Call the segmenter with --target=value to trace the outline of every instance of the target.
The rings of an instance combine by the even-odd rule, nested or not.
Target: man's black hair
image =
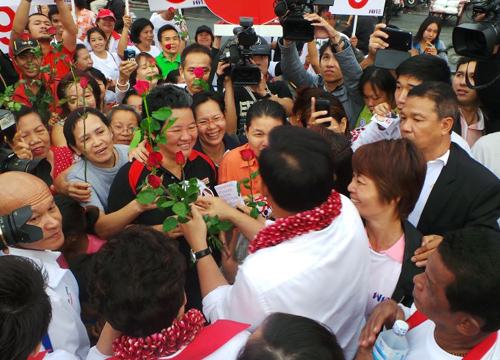
[[[204,54],[208,56],[210,60],[210,64],[212,61],[212,54],[210,50],[206,47],[197,43],[193,43],[185,48],[182,52],[181,55],[181,67],[183,68],[185,67],[185,63],[186,57],[190,54],[195,53],[199,53]]]
[[[93,108],[87,107],[81,107],[74,110],[70,113],[66,119],[64,124],[63,131],[65,138],[69,148],[74,152],[73,147],[76,147],[76,139],[74,135],[74,130],[79,120],[83,117],[84,113],[91,114],[99,117],[106,127],[109,127],[109,122],[105,115],[99,111]]]
[[[403,75],[418,79],[423,82],[432,81],[440,82],[451,85],[451,71],[446,61],[436,56],[428,54],[424,54],[420,55],[414,56],[400,64],[396,70],[397,76],[399,77]]]
[[[445,83],[436,81],[427,81],[411,89],[408,93],[408,98],[413,97],[417,97],[430,99],[436,104],[434,109],[438,116],[438,120],[450,117],[453,119],[454,123],[459,121],[459,111],[457,95],[456,94],[451,86]]]
[[[184,302],[184,290],[186,261],[178,249],[178,242],[169,240],[165,234],[145,226],[132,226],[113,234],[94,256],[90,268],[90,279],[89,283],[95,285],[90,288],[92,302],[96,304],[98,311],[112,326],[116,330],[133,337],[146,337],[163,329],[169,327],[177,316]]]
[[[56,14],[59,14],[59,8],[58,10],[57,5],[49,5],[49,9],[48,16],[51,21],[52,21],[52,16]]]
[[[313,209],[326,201],[330,195],[333,188],[334,166],[330,147],[328,143],[321,135],[305,128],[293,126],[280,126],[273,129],[269,135],[269,145],[260,152],[259,163],[260,173],[263,181],[275,203],[286,211],[295,212],[302,212]]]
[[[158,110],[163,107],[168,107],[172,109],[178,109],[187,108],[191,109],[192,101],[192,97],[184,91],[174,85],[164,85],[160,86],[156,86],[146,97],[147,108],[150,114]],[[143,106],[142,117],[144,120],[147,116],[146,111],[146,106]],[[157,130],[155,134],[159,134],[161,130]]]
[[[447,233],[438,248],[438,252],[445,266],[455,277],[454,281],[446,287],[445,292],[452,312],[460,311],[481,318],[484,322],[481,331],[489,333],[500,330],[500,272],[498,266],[500,255],[500,235],[497,231],[482,227],[471,227]]]
[[[173,26],[169,24],[166,24],[159,28],[157,35],[157,39],[160,44],[161,44],[161,40],[162,34],[164,31],[173,30],[178,34],[178,30]]]
[[[52,315],[52,310],[49,297],[45,290],[46,282],[41,270],[34,262],[26,258],[10,255],[0,257],[0,360],[26,360],[29,356],[38,346],[47,332]]]

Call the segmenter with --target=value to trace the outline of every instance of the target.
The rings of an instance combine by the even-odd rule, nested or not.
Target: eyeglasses
[[[111,127],[113,131],[114,132],[118,134],[122,134],[125,130],[126,131],[130,134],[132,134],[134,131],[134,127],[126,127],[126,128],[119,126],[113,126]]]
[[[215,125],[219,125],[225,122],[225,118],[221,115],[217,115],[210,119],[202,119],[197,122],[198,127],[203,128],[208,127],[210,123],[213,123]]]

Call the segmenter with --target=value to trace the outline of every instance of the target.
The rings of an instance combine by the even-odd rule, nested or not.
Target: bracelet
[[[121,84],[119,83],[119,79],[116,80],[116,85],[118,86],[125,87],[129,87],[130,85],[129,81],[126,82],[126,84]]]

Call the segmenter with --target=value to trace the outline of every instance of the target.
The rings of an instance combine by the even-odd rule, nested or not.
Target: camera
[[[245,17],[240,17],[240,26],[233,29],[233,33],[235,36],[229,39],[221,50],[222,54],[219,58],[220,62],[229,61],[231,65],[224,72],[223,77],[230,75],[233,85],[249,86],[254,86],[259,84],[261,80],[261,72],[259,68],[250,62],[253,55],[252,51],[252,47],[259,39],[253,28],[253,18]]]
[[[19,159],[15,153],[11,150],[0,148],[0,173],[11,171],[17,171],[26,172],[38,177],[44,181],[48,186],[52,185],[53,181],[51,175],[51,166],[49,162],[45,159],[35,159],[31,160],[23,159]]]
[[[43,239],[43,232],[41,228],[36,226],[26,224],[30,219],[32,215],[32,211],[31,206],[28,205],[15,210],[11,213],[6,215],[0,216],[0,250],[3,250],[10,246],[35,242]]]
[[[311,22],[303,18],[304,14],[314,12],[314,5],[325,6],[333,6],[335,0],[275,0],[274,9],[275,14],[279,17],[283,30],[283,36],[286,40],[295,41],[309,42],[314,40],[314,28]]]
[[[472,6],[472,17],[473,23],[462,24],[454,28],[452,35],[453,43],[456,53],[462,56],[470,57],[479,60],[485,60],[492,57],[495,45],[500,44],[500,0],[473,0],[465,5],[464,12],[467,13],[468,7]],[[477,21],[478,14],[484,15],[481,21]]]

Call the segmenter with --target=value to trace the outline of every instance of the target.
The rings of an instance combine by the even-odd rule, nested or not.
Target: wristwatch
[[[268,88],[267,91],[266,95],[263,96],[262,99],[268,99],[272,97],[272,94]]]
[[[207,248],[201,251],[195,252],[191,249],[190,254],[192,263],[196,263],[199,260],[208,255],[212,254],[212,251],[210,247]]]

